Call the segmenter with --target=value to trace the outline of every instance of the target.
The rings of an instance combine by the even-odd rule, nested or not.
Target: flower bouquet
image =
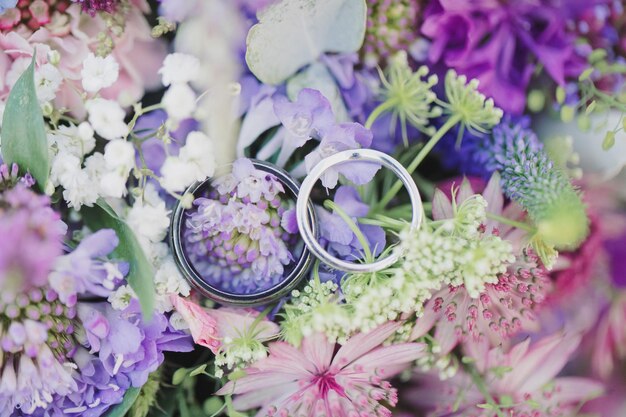
[[[621,173],[626,161],[626,13],[620,0],[0,0],[0,417],[210,417],[383,416],[456,417],[623,417],[626,411],[626,177]]]

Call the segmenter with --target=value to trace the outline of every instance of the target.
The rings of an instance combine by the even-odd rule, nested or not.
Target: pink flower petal
[[[340,348],[332,362],[332,365],[337,365],[342,368],[346,366],[366,353],[370,351],[379,345],[396,331],[401,325],[401,323],[395,322],[388,322],[369,332],[357,334],[351,338]]]
[[[213,353],[217,353],[221,345],[217,332],[218,322],[201,307],[194,303],[176,295],[171,295],[171,301],[175,308],[184,318],[190,327],[190,332],[195,343],[209,348]]]

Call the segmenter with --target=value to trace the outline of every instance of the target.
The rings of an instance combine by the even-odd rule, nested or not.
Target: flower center
[[[313,384],[317,385],[319,392],[320,397],[326,397],[329,391],[333,390],[343,397],[346,397],[346,394],[343,388],[337,383],[335,379],[335,375],[329,371],[326,371],[322,374],[314,377]]]

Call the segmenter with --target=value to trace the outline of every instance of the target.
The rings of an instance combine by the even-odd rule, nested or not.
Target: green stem
[[[373,262],[373,258],[371,250],[368,241],[365,237],[362,232],[347,213],[331,200],[326,200],[324,203],[324,207],[334,212],[340,216],[344,220],[355,235],[363,248],[365,255],[365,261],[369,263]]]
[[[519,229],[527,231],[532,233],[536,231],[534,227],[526,223],[515,221],[502,216],[487,212],[486,216],[490,219],[497,221],[501,223],[506,224]]]
[[[385,101],[380,104],[371,112],[366,121],[364,126],[366,129],[370,129],[378,117],[390,108],[392,108],[394,104],[389,101]]]
[[[127,139],[129,134],[133,131],[135,125],[139,117],[151,111],[163,108],[163,106],[160,102],[159,104],[155,104],[144,108],[142,108],[137,111],[136,111],[131,120],[128,124],[128,131],[124,137],[125,141]]]
[[[461,116],[457,115],[452,115],[442,127],[437,131],[420,151],[407,168],[408,174],[412,174],[429,153],[444,135],[451,129],[461,120]],[[384,208],[395,196],[402,187],[402,182],[398,179],[389,190],[385,194],[378,204],[377,204],[371,209],[374,213],[378,212]]]
[[[473,382],[481,394],[485,397],[485,401],[492,406],[498,417],[506,417],[500,408],[499,404],[495,400],[489,392],[484,381],[482,377],[478,372],[476,368],[471,364],[464,364],[463,366],[468,374],[469,374]]]

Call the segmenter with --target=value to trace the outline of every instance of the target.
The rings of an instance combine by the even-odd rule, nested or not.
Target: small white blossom
[[[162,104],[170,119],[178,121],[191,117],[196,108],[196,96],[193,90],[186,84],[174,84],[165,93],[162,100]]]
[[[114,171],[110,172],[106,172],[100,179],[99,184],[102,195],[107,197],[120,198],[127,194],[126,183],[129,175],[124,176],[118,171]]]
[[[165,206],[165,202],[161,200],[158,204],[154,205],[137,200],[129,212],[127,217],[127,221],[129,225],[138,236],[145,238],[151,242],[159,242],[165,238],[170,223],[169,218],[170,211]]]
[[[82,85],[86,92],[97,92],[102,89],[113,85],[118,78],[119,74],[119,66],[112,54],[105,57],[98,57],[91,53],[90,53],[83,63],[83,67],[81,73]]]
[[[122,310],[128,307],[132,298],[136,297],[135,293],[129,285],[120,286],[120,287],[109,295],[108,300],[114,310]]]
[[[170,323],[172,327],[176,330],[185,330],[189,329],[189,326],[187,322],[183,317],[181,314],[176,311],[175,310],[170,317]]]
[[[173,294],[179,294],[186,297],[190,292],[190,288],[188,283],[182,276],[174,261],[170,256],[164,260],[161,266],[157,271],[155,275],[155,285],[157,293],[162,295]]]
[[[50,181],[55,185],[62,185],[71,181],[71,177],[75,176],[81,169],[81,160],[76,156],[66,152],[61,152],[53,159],[50,176]]]
[[[129,172],[135,164],[135,149],[132,143],[119,139],[113,140],[108,143],[105,148],[104,159],[108,169],[116,170],[119,169],[125,172]]]
[[[78,211],[83,205],[92,206],[96,202],[99,196],[97,184],[94,183],[90,178],[86,170],[79,170],[66,180],[62,185],[64,189],[63,193],[63,197],[70,207],[74,207]]]
[[[167,56],[158,72],[162,77],[162,82],[164,86],[168,86],[171,84],[184,84],[195,80],[199,76],[200,68],[200,61],[194,56],[182,53],[172,53]]]
[[[161,168],[161,178],[160,183],[162,187],[170,191],[184,191],[187,186],[194,182],[195,178],[193,167],[185,161],[178,157],[173,157],[171,156],[166,158],[165,162]]]
[[[96,98],[87,102],[85,106],[89,114],[89,121],[94,130],[104,139],[111,140],[121,138],[128,132],[128,128],[124,120],[125,116],[125,112],[117,102],[100,98]]]
[[[195,180],[202,180],[213,175],[215,170],[215,157],[213,143],[211,139],[203,133],[195,131],[190,133],[187,137],[185,146],[180,151],[180,158],[190,164],[193,165],[195,173]]]
[[[83,122],[77,126],[72,124],[68,126],[61,126],[55,131],[48,136],[52,145],[56,147],[58,153],[67,153],[80,158],[94,150],[96,144],[93,130],[88,122]]]
[[[35,71],[35,82],[38,101],[42,104],[54,100],[62,82],[63,82],[63,77],[59,70],[54,66],[48,63],[41,66]]]

